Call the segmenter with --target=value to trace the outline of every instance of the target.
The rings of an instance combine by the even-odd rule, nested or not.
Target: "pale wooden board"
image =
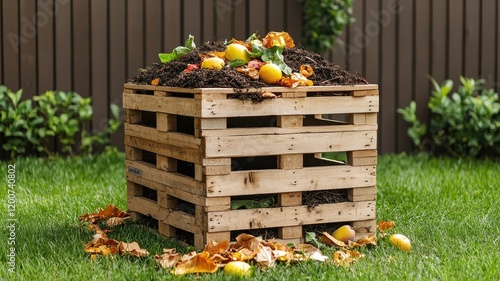
[[[167,216],[167,211],[165,208],[161,208],[155,201],[142,197],[127,197],[127,208],[131,211],[137,212],[144,215],[149,216],[157,220],[164,220]]]
[[[267,99],[259,103],[254,103],[250,101],[243,101],[235,99],[217,100],[213,101],[207,100],[202,101],[201,108],[201,116],[205,118],[237,117],[240,116],[260,116],[283,115],[330,114],[363,113],[379,112],[379,96],[373,96],[356,97],[350,96],[337,96],[321,97],[295,98],[287,98]]]
[[[292,88],[284,87],[269,87],[250,89],[243,89],[243,94],[246,90],[250,93],[254,93],[257,91],[263,91],[276,93],[297,92],[334,92],[357,91],[363,91],[378,90],[378,85],[374,84],[365,84],[367,85],[337,86],[308,86]],[[125,89],[132,89],[143,90],[160,91],[182,93],[203,93],[207,94],[211,93],[220,94],[231,94],[237,92],[231,88],[189,88],[167,87],[163,86],[141,85],[128,83],[123,85]]]
[[[140,125],[132,124],[124,124],[124,129],[125,135],[137,137],[148,140],[164,144],[176,146],[184,148],[199,149],[201,144],[201,139],[190,135],[175,132],[171,132],[159,131],[154,128]]]
[[[205,184],[197,181],[190,177],[179,174],[175,172],[170,172],[158,170],[154,165],[145,162],[135,161],[130,161],[126,160],[126,168],[127,180],[133,180],[132,177],[136,177],[143,178],[147,180],[164,184],[168,186],[182,190],[190,193],[204,196],[205,190]]]
[[[125,145],[126,145],[169,157],[197,164],[199,164],[203,161],[201,160],[202,154],[201,149],[195,149],[176,146],[164,144],[142,138],[125,135],[124,140]]]
[[[201,101],[193,99],[176,97],[165,97],[150,95],[142,95],[126,93],[123,93],[123,108],[153,112],[167,113],[172,114],[196,117],[201,117]]]
[[[354,167],[345,165],[344,166],[311,167],[307,168],[284,170],[280,169],[272,170],[238,171],[233,171],[230,175],[210,176],[206,176],[207,197],[248,195],[261,194],[280,193],[304,191],[312,191],[374,186],[376,182],[376,166],[364,166]]]
[[[193,233],[197,234],[201,234],[202,232],[201,224],[197,222],[197,218],[181,211],[167,210],[166,214],[166,218],[162,221],[166,224],[174,227],[180,229]]]
[[[375,201],[370,201],[366,202],[350,202],[330,204],[321,204],[310,210],[307,206],[282,207],[272,208],[265,208],[242,210],[236,210],[221,212],[214,212],[208,213],[208,232],[215,232],[235,230],[242,230],[260,228],[267,228],[329,223],[338,222],[349,222],[362,220],[375,219]]]
[[[346,132],[363,131],[376,131],[379,125],[330,125],[328,126],[312,126],[289,128],[266,127],[264,128],[232,128],[221,130],[204,130],[202,136],[207,137],[234,136],[264,135],[284,135],[289,134],[312,133]]]
[[[346,151],[376,149],[377,141],[377,131],[371,131],[340,132],[326,133],[293,134],[281,135],[263,135],[239,136],[215,137],[205,137],[205,158],[226,157],[242,157],[272,155],[297,154],[327,152]]]

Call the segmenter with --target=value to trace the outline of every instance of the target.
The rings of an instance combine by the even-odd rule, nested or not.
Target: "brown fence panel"
[[[157,53],[166,52],[183,43],[189,34],[195,35],[196,44],[215,39],[245,38],[255,31],[262,35],[271,30],[287,30],[299,45],[303,31],[301,0],[126,0],[122,1],[100,0],[21,0],[17,1],[1,0],[0,11],[0,82],[13,90],[23,88],[27,98],[49,90],[75,91],[84,96],[93,97],[94,119],[90,128],[95,132],[103,130],[110,115],[109,106],[111,102],[121,104],[122,83],[136,75],[139,69],[158,61]],[[500,3],[495,0],[468,1],[462,0],[354,0],[354,17],[357,21],[345,30],[334,49],[324,56],[353,72],[360,72],[369,82],[380,84],[381,110],[379,116],[379,145],[381,154],[413,150],[406,132],[408,125],[396,112],[397,108],[406,107],[412,99],[418,102],[418,115],[424,120],[430,120],[427,104],[432,88],[427,75],[433,76],[439,83],[448,78],[458,81],[460,75],[487,79],[489,86],[500,89],[500,35]],[[123,130],[111,138],[115,145],[123,148]],[[51,149],[58,149],[54,143]]]

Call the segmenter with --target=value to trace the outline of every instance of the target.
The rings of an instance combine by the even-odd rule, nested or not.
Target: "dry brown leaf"
[[[309,244],[298,244],[293,248],[294,252],[301,254],[299,256],[295,256],[295,260],[304,260],[311,259],[323,261],[328,258],[322,254],[321,250]]]
[[[253,251],[258,249],[258,248],[260,244],[260,239],[252,235],[243,233],[236,237],[236,243],[232,244],[232,248],[238,250],[242,248],[246,248]]]
[[[246,75],[253,79],[258,80],[260,76],[259,77],[259,72],[257,69],[253,68],[241,67],[237,67],[236,69],[237,71]]]
[[[275,84],[280,85],[286,87],[293,88],[298,87],[300,83],[299,81],[289,77],[285,76],[281,78],[282,79]]]
[[[376,246],[377,244],[377,239],[375,235],[368,235],[364,237],[363,237],[356,242],[357,244],[362,245],[371,245]]]
[[[389,221],[380,221],[377,223],[377,227],[378,231],[383,232],[387,232],[385,231],[389,230],[395,226],[395,222],[391,220]]]
[[[85,245],[85,252],[96,255],[104,255],[102,256],[113,254],[117,254],[119,251],[118,247],[119,243],[118,241],[104,237],[102,237],[98,236],[91,241]]]
[[[259,264],[260,268],[266,268],[273,267],[275,264],[276,258],[273,254],[273,253],[272,249],[268,246],[259,245],[259,248],[256,254],[253,259]]]
[[[123,242],[119,242],[118,248],[121,255],[127,254],[131,256],[137,257],[141,257],[148,256],[149,252],[145,249],[141,249],[138,243],[137,242],[127,243]]]
[[[334,265],[339,266],[349,266],[360,258],[364,256],[364,255],[357,251],[345,250],[339,251],[341,250],[334,252],[334,257],[333,261]]]
[[[101,221],[103,221],[113,217],[117,217],[122,218],[129,217],[130,215],[129,213],[123,212],[114,205],[113,204],[109,204],[103,211],[103,209],[99,209],[98,213],[85,214],[81,216],[79,216],[79,220],[82,221],[86,221],[90,223],[98,223]]]
[[[244,46],[249,50],[247,51],[252,51],[252,49],[251,42],[249,42],[238,40],[234,38],[232,38],[232,43],[240,44]]]
[[[257,253],[258,249],[257,247],[257,250],[252,250],[245,248],[241,248],[236,252],[232,254],[232,258],[233,260],[242,261],[247,261],[252,259]]]
[[[181,260],[181,255],[180,253],[176,253],[176,249],[175,248],[169,249],[164,248],[163,250],[163,254],[161,255],[155,255],[154,258],[160,265],[161,267],[165,269],[170,268],[176,265],[178,263],[177,262]]]
[[[224,241],[220,242],[210,241],[210,242],[206,244],[204,251],[204,252],[208,252],[210,256],[223,253],[227,251],[229,247],[229,241]]]
[[[110,227],[118,226],[119,225],[123,224],[123,222],[127,219],[131,217],[112,217],[107,220],[106,221],[106,225]]]
[[[190,259],[183,261],[179,261],[176,266],[171,272],[176,275],[182,275],[192,273],[213,273],[217,271],[218,267],[212,260],[208,260],[210,256],[208,252],[203,252],[196,255]]]
[[[341,248],[346,248],[349,246],[342,241],[341,241],[335,238],[327,232],[322,232],[324,233],[320,234],[317,236],[321,242],[329,246],[335,246]]]

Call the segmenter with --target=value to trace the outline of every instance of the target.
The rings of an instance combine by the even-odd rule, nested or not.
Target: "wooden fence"
[[[303,34],[301,0],[47,0],[0,0],[0,83],[14,90],[22,88],[27,98],[51,89],[76,92],[93,98],[94,111],[93,130],[101,130],[110,114],[109,107],[110,102],[121,104],[123,83],[136,74],[138,69],[158,60],[157,55],[183,43],[189,34],[194,35],[197,42],[234,37],[245,38],[256,30],[263,34],[270,30],[287,30],[298,42]],[[379,145],[381,154],[412,150],[411,143],[406,134],[407,125],[396,112],[397,108],[406,106],[412,99],[418,101],[418,115],[428,121],[429,115],[426,105],[431,89],[427,75],[432,75],[439,81],[449,78],[456,80],[462,74],[471,77],[485,77],[498,92],[500,87],[499,54],[500,41],[499,4],[497,0],[418,0],[355,0],[354,17],[357,21],[345,31],[336,47],[327,56],[336,63],[363,74],[371,83],[379,83],[381,92],[381,111],[379,117]],[[113,144],[123,148],[123,130],[113,137]]]

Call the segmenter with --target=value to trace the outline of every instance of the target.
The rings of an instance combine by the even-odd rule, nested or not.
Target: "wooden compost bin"
[[[378,86],[374,85],[300,87],[296,88],[270,87],[262,90],[276,94],[277,98],[264,100],[259,103],[234,98],[235,94],[244,95],[248,93],[226,88],[206,88],[194,89],[124,84],[123,105],[125,112],[125,134],[127,193],[128,208],[136,217],[149,216],[157,220],[159,234],[174,238],[179,232],[191,235],[195,247],[200,250],[209,241],[231,240],[232,234],[258,229],[275,229],[279,240],[285,242],[302,243],[306,226],[336,223],[349,224],[359,231],[373,233],[376,229],[375,217],[376,187]],[[231,200],[257,198],[271,194],[277,200],[273,207],[231,210]],[[304,204],[304,193],[345,191],[345,202]],[[348,161],[341,162],[321,157],[328,152],[345,152]]]

